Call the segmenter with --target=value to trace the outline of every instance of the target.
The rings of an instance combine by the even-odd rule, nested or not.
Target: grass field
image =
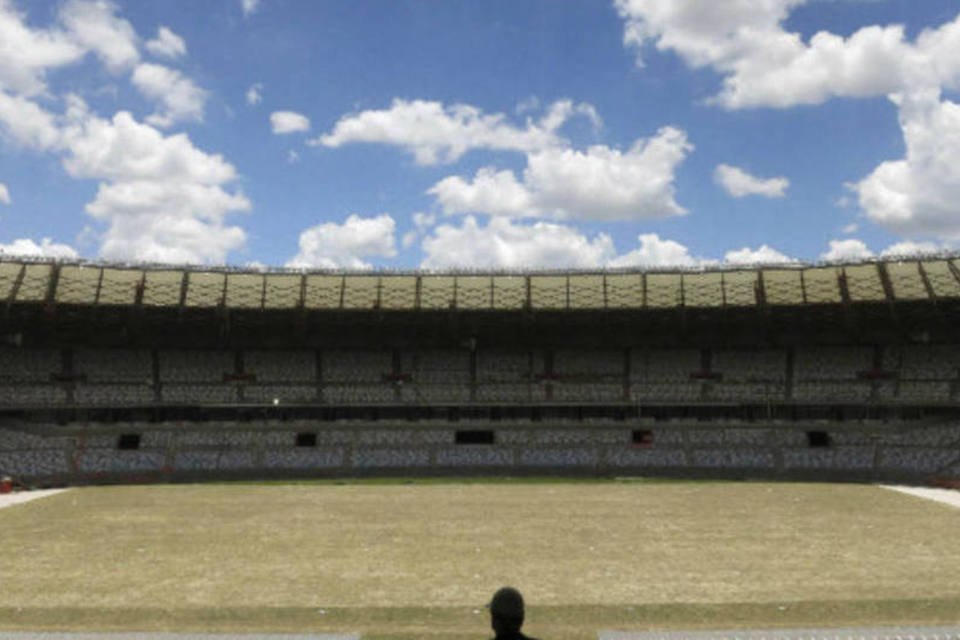
[[[960,510],[864,485],[668,482],[452,482],[370,483],[237,484],[82,488],[0,511],[0,629],[267,631],[359,631],[369,638],[480,638],[490,636],[483,603],[502,584],[518,586],[528,599],[528,633],[551,638],[595,638],[597,629],[800,626],[960,622]]]

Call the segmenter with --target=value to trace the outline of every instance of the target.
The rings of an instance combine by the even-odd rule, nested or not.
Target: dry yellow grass
[[[868,622],[902,609],[911,619],[941,621],[960,600],[960,510],[868,486],[808,484],[714,483],[455,484],[416,485],[209,485],[83,488],[0,512],[0,526],[8,550],[0,556],[0,627],[75,626],[81,623],[100,628],[233,628],[233,624],[275,629],[352,628],[426,631],[422,624],[482,634],[487,630],[479,608],[496,588],[507,583],[521,588],[546,631],[580,609],[569,623],[587,635],[604,626],[715,621],[743,622],[772,617],[771,623],[795,623],[793,614],[816,602],[821,611],[835,604],[846,619]]]

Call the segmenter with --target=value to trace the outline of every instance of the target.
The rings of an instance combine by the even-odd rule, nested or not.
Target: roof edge
[[[51,265],[155,271],[182,271],[208,273],[299,275],[304,274],[330,275],[461,276],[477,275],[484,276],[573,275],[655,273],[677,274],[690,273],[732,272],[767,270],[796,270],[827,267],[839,267],[894,263],[960,259],[960,251],[940,251],[925,253],[888,255],[852,260],[836,260],[769,262],[734,264],[718,262],[707,262],[696,265],[639,265],[624,267],[566,268],[559,267],[501,268],[468,268],[430,269],[378,267],[367,269],[311,268],[274,266],[260,267],[220,264],[182,264],[157,262],[117,261],[94,259],[60,258],[32,255],[17,255],[0,252],[0,263]]]

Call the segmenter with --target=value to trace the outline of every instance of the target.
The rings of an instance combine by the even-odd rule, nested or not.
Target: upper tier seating
[[[152,360],[150,351],[144,350],[117,349],[75,349],[73,356],[73,367],[75,373],[85,378],[86,382],[92,384],[107,382],[134,383],[152,385],[153,381]]]
[[[244,373],[253,375],[258,383],[293,382],[316,382],[316,356],[313,351],[303,350],[251,350],[244,352]]]
[[[225,375],[232,375],[235,370],[235,358],[233,353],[229,351],[207,350],[161,350],[159,354],[159,373],[161,382],[194,382],[223,383]]]
[[[322,352],[322,375],[324,383],[380,382],[392,373],[393,368],[392,359],[392,353],[388,350],[345,350],[335,349]]]
[[[3,347],[0,350],[0,384],[30,382],[49,382],[52,375],[62,373],[61,355],[60,351],[52,349],[13,348]]]

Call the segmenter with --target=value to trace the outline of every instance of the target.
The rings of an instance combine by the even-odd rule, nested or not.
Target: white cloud
[[[57,12],[57,24],[47,29],[34,29],[25,24],[25,16],[15,11],[10,0],[0,0],[0,90],[22,100],[47,91],[45,80],[46,70],[77,62],[88,53],[95,54],[109,71],[115,74],[132,71],[131,82],[145,96],[162,104],[164,109],[147,119],[154,125],[165,127],[182,120],[201,120],[206,93],[181,73],[156,64],[140,64],[139,39],[131,24],[117,15],[117,6],[107,0],[68,0]],[[184,40],[164,26],[160,26],[156,39],[146,42],[147,49],[158,55],[176,57],[186,53]]]
[[[60,10],[59,19],[73,39],[83,48],[96,54],[110,71],[115,73],[130,69],[139,61],[138,38],[131,24],[126,20],[116,15],[117,6],[106,0],[70,0]]]
[[[0,243],[0,254],[4,254],[16,256],[34,256],[65,259],[74,259],[78,257],[78,252],[68,245],[54,242],[49,238],[43,238],[39,244],[30,239],[18,239],[8,244],[4,244]]]
[[[421,237],[426,233],[428,229],[436,223],[436,215],[425,212],[414,212],[411,217],[414,228],[403,235],[401,243],[405,249],[411,246]]]
[[[953,159],[960,155],[960,105],[940,97],[943,92],[960,89],[960,14],[908,40],[903,25],[862,27],[846,37],[822,31],[807,40],[783,27],[791,11],[808,0],[732,0],[710,3],[693,0],[616,0],[616,6],[625,22],[624,42],[640,51],[650,43],[660,51],[677,53],[690,67],[711,68],[723,76],[722,89],[713,101],[727,108],[780,107],[820,103],[835,97],[867,97],[888,95],[897,105],[906,148],[905,158],[881,163],[871,174],[852,186],[866,218],[898,234],[960,240],[960,217],[955,215],[960,189],[960,171]]]
[[[856,233],[859,229],[859,225],[856,223],[849,223],[842,228],[842,232],[845,234],[851,234]]]
[[[259,104],[262,100],[262,91],[263,87],[262,83],[255,83],[249,87],[245,95],[245,98],[248,105],[255,106]]]
[[[433,214],[425,212],[416,212],[411,217],[415,227],[419,230],[423,230],[435,224],[436,222],[436,216]]]
[[[0,125],[8,138],[22,146],[42,150],[50,150],[59,144],[60,134],[56,120],[53,116],[35,103],[21,96],[12,96],[0,90]]]
[[[491,218],[485,226],[479,225],[474,217],[468,216],[462,220],[461,226],[441,225],[435,228],[433,234],[423,239],[422,246],[425,257],[421,266],[425,268],[480,268],[597,267],[606,263],[616,255],[611,237],[602,233],[590,239],[575,229],[567,226],[543,222],[526,225],[516,224],[505,218]]]
[[[371,218],[363,218],[357,215],[351,215],[341,224],[333,222],[322,223],[303,231],[299,238],[299,253],[286,263],[288,267],[305,268],[334,268],[367,269],[372,266],[362,258],[373,257],[391,257],[396,256],[395,223],[392,217],[386,214]]]
[[[187,53],[186,43],[184,39],[165,26],[161,25],[158,29],[156,38],[146,42],[146,47],[148,51],[157,56],[173,59],[183,56]]]
[[[677,167],[693,147],[682,130],[664,126],[652,139],[638,139],[626,153],[603,145],[595,145],[584,151],[554,148],[529,153],[521,184],[511,172],[482,168],[470,182],[458,176],[446,177],[427,191],[435,197],[445,213],[480,213],[515,217],[546,216],[562,219],[620,220],[682,215],[687,212],[675,200],[674,174]]]
[[[7,205],[11,205],[12,201],[10,196],[8,187],[4,183],[0,183],[0,203]]]
[[[144,96],[157,101],[163,106],[162,110],[147,117],[147,122],[161,128],[166,128],[180,121],[202,121],[207,93],[178,71],[164,66],[150,63],[144,63],[137,66],[130,80]]]
[[[765,244],[754,250],[747,247],[736,250],[732,250],[725,253],[723,262],[731,265],[740,264],[776,264],[780,263],[795,262],[793,259]]]
[[[311,127],[309,118],[299,113],[291,111],[274,111],[270,116],[271,129],[273,133],[278,135],[308,131]]]
[[[802,104],[819,104],[832,97],[856,97],[879,96],[919,86],[956,86],[960,81],[960,17],[937,28],[923,31],[912,44],[905,39],[903,26],[867,26],[846,37],[821,31],[805,42],[799,33],[785,31],[783,24],[791,10],[807,0],[727,0],[723,2],[704,2],[700,0],[616,0],[616,6],[625,23],[624,42],[640,51],[651,42],[658,50],[675,52],[692,68],[710,67],[724,75],[722,90],[714,100],[727,108],[786,107]]]
[[[101,181],[95,199],[85,207],[90,215],[106,224],[106,230],[100,238],[100,255],[106,258],[186,263],[223,262],[228,252],[245,244],[245,233],[241,228],[225,224],[227,214],[249,210],[251,204],[241,192],[228,192],[227,187],[237,179],[235,168],[218,155],[208,154],[195,147],[185,134],[166,136],[151,126],[136,121],[129,113],[119,112],[109,121],[90,114],[82,102],[73,98],[62,133],[63,165],[71,177]]]
[[[586,117],[596,124],[600,121],[592,106],[564,100],[553,103],[539,121],[528,118],[522,128],[509,123],[504,114],[485,114],[479,109],[469,105],[457,104],[446,107],[440,102],[418,100],[410,101],[396,99],[388,110],[370,110],[342,117],[330,132],[310,141],[310,144],[337,147],[352,143],[375,143],[399,146],[411,153],[418,164],[429,165],[456,161],[465,153],[473,149],[506,150],[528,152],[559,146],[563,141],[556,131],[566,122],[577,114]]]
[[[24,15],[16,10],[10,0],[0,0],[0,74],[0,88],[26,95],[33,95],[45,91],[45,70],[70,64],[80,59],[85,53],[84,49],[61,29],[32,29],[26,25]]]
[[[491,218],[484,227],[473,216],[466,216],[459,226],[441,225],[422,241],[424,259],[421,266],[425,268],[562,268],[699,267],[717,265],[718,261],[691,255],[689,248],[679,242],[661,237],[657,234],[640,234],[637,238],[638,246],[618,256],[610,235],[599,233],[590,238],[574,227],[541,221],[531,224],[518,224],[506,218]],[[766,244],[755,250],[747,248],[727,252],[724,259],[727,264],[774,264],[794,261]]]
[[[539,110],[541,105],[539,98],[535,95],[531,95],[517,104],[514,111],[519,115],[521,115]]]
[[[166,136],[151,126],[137,122],[131,113],[120,111],[110,120],[102,119],[90,113],[81,101],[75,99],[67,115],[67,124],[62,133],[69,153],[63,164],[73,177],[126,181],[162,179],[167,180],[208,185],[227,183],[236,179],[236,170],[219,155],[210,155],[196,148],[185,133]]]
[[[253,271],[267,272],[270,267],[266,264],[259,261],[248,261],[244,266],[248,269],[255,270]]]
[[[241,9],[244,16],[248,16],[256,12],[259,7],[260,0],[240,0]]]
[[[608,264],[613,267],[634,267],[673,266],[678,267],[695,266],[702,261],[691,256],[687,247],[673,240],[661,239],[658,234],[640,234],[638,238],[640,246],[636,249],[610,260]]]
[[[543,210],[559,217],[611,220],[618,219],[635,219],[685,214],[685,210],[674,199],[674,171],[693,148],[684,131],[670,127],[662,127],[653,138],[637,140],[626,153],[601,145],[592,146],[585,152],[570,150],[548,150],[529,155],[524,180]]]
[[[899,160],[883,162],[868,176],[852,187],[858,196],[859,204],[869,219],[896,233],[912,236],[931,236],[954,240],[960,239],[960,218],[957,214],[957,204],[960,200],[960,130],[960,104],[940,99],[935,92],[911,96],[896,96],[906,149],[905,157]]]
[[[740,198],[750,195],[758,195],[770,198],[779,198],[784,196],[790,181],[784,177],[779,177],[764,179],[752,175],[741,168],[725,164],[720,164],[715,168],[714,175],[715,182],[725,189],[730,196]]]
[[[63,113],[55,114],[29,98],[46,93],[45,70],[73,62],[93,52],[113,74],[132,70],[131,81],[145,96],[158,100],[164,108],[146,120],[158,126],[167,126],[180,119],[201,119],[205,93],[176,71],[155,64],[139,64],[139,39],[129,23],[116,15],[116,6],[105,0],[69,0],[57,12],[58,25],[47,30],[35,30],[24,26],[24,16],[13,11],[9,0],[0,0],[0,129],[8,140],[24,147],[58,155],[69,177],[98,181],[96,196],[85,208],[88,214],[103,224],[82,236],[100,241],[99,254],[104,258],[174,262],[223,262],[228,252],[243,246],[245,234],[242,228],[226,224],[226,215],[249,210],[250,203],[241,191],[230,187],[238,180],[234,167],[220,156],[197,149],[185,134],[167,136],[122,110],[108,120],[91,113],[82,100],[70,94],[57,99],[66,106]],[[16,245],[26,251],[76,256],[74,249],[48,241],[38,245],[25,240]],[[9,42],[36,46],[29,56],[4,47]],[[18,76],[7,74],[11,62],[23,61],[25,71]],[[163,28],[157,38],[163,40]]]
[[[288,150],[287,156],[287,160],[288,164],[294,164],[299,163],[301,159],[299,153],[295,150]]]
[[[863,241],[856,239],[850,239],[838,240],[834,239],[829,241],[829,250],[821,254],[821,259],[829,261],[847,261],[858,260],[872,257],[873,253],[867,247]]]
[[[949,249],[947,246],[931,242],[918,242],[906,240],[896,243],[884,249],[880,255],[884,257],[910,256],[926,254],[933,254],[945,251]]]
[[[131,69],[139,61],[138,38],[130,23],[116,15],[117,6],[105,0],[70,0],[61,6],[56,16],[57,24],[47,28],[34,28],[28,25],[24,14],[16,10],[11,0],[0,0],[0,90],[8,90],[26,98],[46,92],[46,71],[78,62],[88,53],[94,53],[113,74]]]
[[[449,176],[436,183],[426,192],[435,197],[445,213],[452,214],[473,212],[497,216],[505,216],[518,217],[540,215],[540,209],[534,202],[534,197],[526,186],[518,182],[513,172],[506,170],[499,171],[492,167],[484,167],[477,172],[472,181],[466,180],[458,176]]]

